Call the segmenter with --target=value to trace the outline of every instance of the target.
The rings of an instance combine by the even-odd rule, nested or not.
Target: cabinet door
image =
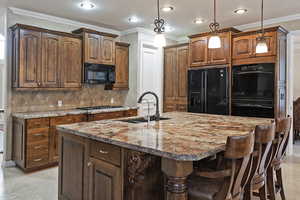
[[[34,88],[39,87],[40,83],[40,79],[41,57],[41,33],[39,32],[28,30],[20,30],[20,44],[19,71],[19,87],[30,88]]]
[[[189,62],[189,66],[193,66],[197,67],[198,66],[202,66],[207,64],[207,37],[200,37],[198,38],[194,38],[190,40]]]
[[[76,136],[61,133],[59,136],[59,160],[60,158],[59,165],[59,199],[80,200],[86,200],[88,193],[87,187],[88,183],[88,142],[84,138]]]
[[[184,104],[187,100],[188,80],[187,81],[188,62],[188,47],[186,46],[182,47],[177,48],[177,76],[178,78],[173,77],[177,80],[176,88],[177,86],[177,95],[178,99],[182,101]]]
[[[42,33],[42,65],[41,69],[42,79],[42,87],[59,87],[59,66],[60,60],[59,62],[60,54],[60,50],[59,52],[60,46],[60,38],[62,37],[55,35],[46,33]]]
[[[111,65],[115,65],[115,42],[114,38],[104,36],[102,37],[101,54],[101,64]]]
[[[213,65],[222,64],[226,64],[230,62],[230,34],[228,33],[223,33],[219,34],[219,35],[221,39],[221,48],[213,49],[208,49],[208,62],[210,65],[215,64]]]
[[[89,63],[100,64],[101,62],[101,42],[102,36],[96,34],[86,33],[84,35],[84,62]]]
[[[276,54],[276,32],[267,32],[266,34],[265,32],[265,37],[268,48],[268,52],[264,53],[256,53],[256,47],[258,40],[257,40],[261,35],[262,34],[257,34],[253,36],[253,52],[256,57],[273,56],[277,55]]]
[[[117,44],[116,49],[116,65],[115,69],[116,77],[116,81],[114,85],[114,88],[125,89],[129,89],[129,48],[124,46],[118,46]]]
[[[61,86],[65,88],[77,88],[81,87],[82,71],[82,58],[81,41],[80,39],[63,37],[62,40],[60,49],[61,49],[61,80]]]
[[[121,168],[119,168],[113,165],[97,159],[90,158],[90,161],[88,165],[89,167],[89,200],[121,200],[122,198],[122,188],[123,186],[122,181],[122,177]]]
[[[177,57],[177,52],[176,48],[171,48],[173,49],[167,49],[165,50],[164,61],[164,102],[170,102],[175,103],[177,94],[176,84],[177,82],[177,75],[176,77],[177,71],[176,63]]]
[[[233,53],[232,55],[233,59],[241,59],[245,58],[254,57],[253,52],[253,36],[249,35],[245,36],[242,36],[233,38]]]

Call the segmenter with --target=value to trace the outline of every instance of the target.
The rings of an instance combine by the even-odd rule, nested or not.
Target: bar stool
[[[276,126],[275,141],[274,139],[272,150],[273,148],[273,153],[271,157],[271,163],[268,168],[267,173],[267,183],[269,196],[268,196],[270,200],[275,200],[276,196],[276,195],[279,191],[282,200],[286,199],[284,191],[282,175],[282,167],[281,165],[285,156],[288,144],[290,134],[291,124],[292,119],[289,116],[288,118],[276,119]],[[274,174],[276,174],[276,178],[275,180]]]
[[[252,162],[251,155],[253,151],[254,143],[254,133],[250,132],[249,134],[242,136],[238,136],[228,137],[224,154],[224,160],[223,158],[222,168],[217,169],[216,171],[212,170],[203,171],[195,169],[195,172],[189,177],[188,182],[188,190],[189,200],[238,200],[242,199],[244,186],[245,186],[246,182],[244,181],[245,177],[248,177],[249,171],[247,171],[249,165]]]
[[[245,192],[244,197],[245,200],[249,200],[253,199],[253,194],[257,193],[261,200],[267,200],[267,189],[266,178],[267,170],[271,160],[272,147],[272,143],[275,137],[275,121],[270,125],[264,125],[256,126],[255,131],[255,141],[253,155],[252,153],[253,159],[253,163],[251,168],[250,177],[245,188]],[[258,191],[258,193],[253,192]]]

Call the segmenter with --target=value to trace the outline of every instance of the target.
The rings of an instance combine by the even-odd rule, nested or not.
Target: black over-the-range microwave
[[[84,66],[84,83],[91,84],[107,84],[109,85],[115,83],[115,66],[108,65],[104,65],[96,64],[85,63]]]

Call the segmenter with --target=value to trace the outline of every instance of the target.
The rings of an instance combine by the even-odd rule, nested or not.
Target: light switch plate
[[[62,100],[58,100],[57,105],[59,106],[57,107],[62,107],[63,103],[63,101]]]

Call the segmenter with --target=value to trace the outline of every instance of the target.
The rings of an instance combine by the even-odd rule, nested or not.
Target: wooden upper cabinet
[[[225,64],[230,63],[230,33],[228,32],[226,33],[220,33],[219,35],[221,39],[221,48],[213,49],[208,49],[208,64],[212,65],[213,64],[217,65],[218,64]],[[210,38],[209,36],[208,39]]]
[[[39,86],[40,82],[40,78],[41,58],[41,33],[36,31],[28,30],[20,30],[19,56],[19,68],[18,73],[19,83],[19,87],[30,88],[34,88]],[[16,59],[18,58],[14,58],[12,59]]]
[[[232,53],[233,59],[237,59],[248,58],[253,56],[253,36],[251,35],[245,35],[247,36],[234,37],[233,40],[233,55]]]
[[[164,61],[164,96],[165,100],[175,100],[175,96],[177,95],[176,85],[175,81],[177,81],[177,77],[173,77],[177,75],[176,70],[176,63],[177,55],[176,48],[170,48],[172,49],[167,49],[165,50]]]
[[[94,64],[101,63],[101,43],[102,37],[99,35],[90,33],[86,33],[85,35],[84,33],[84,50],[85,52],[84,57],[84,61],[87,63],[92,63]]]
[[[119,36],[113,34],[100,32],[94,30],[83,28],[79,28],[81,29],[74,30],[73,33],[78,34],[83,36],[84,40],[83,39],[84,53],[84,62],[87,63],[99,64],[108,65],[115,65],[116,62],[115,57],[115,38]]]
[[[62,72],[61,81],[61,85],[66,88],[76,88],[81,87],[82,68],[81,51],[82,44],[80,39],[64,37],[62,40],[61,47],[61,62]]]
[[[21,24],[17,24],[11,28],[11,46],[12,50],[11,54],[12,62],[12,86],[15,88],[26,88],[30,89],[35,88],[46,88],[81,87],[82,61],[82,44],[80,36],[68,33],[53,31],[36,27]]]
[[[41,82],[42,87],[51,87],[58,88],[60,83],[59,82],[59,74],[60,67],[59,69],[60,63],[59,65],[60,55],[60,43],[61,37],[57,35],[46,33],[42,33],[42,62],[41,73],[42,77]]]
[[[179,98],[183,98],[186,99],[187,97],[187,90],[188,86],[187,82],[188,82],[187,78],[188,64],[188,47],[186,46],[181,47],[177,48],[177,70],[178,80],[177,78],[178,84],[178,89],[177,93]]]
[[[129,89],[129,44],[121,43],[117,43],[115,52],[116,58],[115,75],[116,73],[116,81],[113,87],[113,89],[117,89],[122,90],[120,89],[127,90]]]
[[[268,52],[266,53],[256,53],[256,47],[258,40],[257,40],[261,35],[262,34],[253,33],[251,32],[245,35],[242,32],[241,35],[238,34],[233,37],[233,42],[232,55],[233,59],[237,60],[238,59],[243,59],[259,57],[274,56],[276,55],[276,49],[277,33],[276,31],[272,31],[270,32],[266,32],[265,35],[266,41],[268,48]]]
[[[103,36],[102,38],[101,55],[102,64],[111,65],[115,65],[115,39],[111,37],[109,37]]]
[[[198,66],[206,65],[207,63],[207,56],[208,52],[207,51],[208,39],[205,35],[205,37],[192,38],[190,41],[189,50],[190,48],[189,59],[189,66],[193,67],[193,66],[197,67]]]

